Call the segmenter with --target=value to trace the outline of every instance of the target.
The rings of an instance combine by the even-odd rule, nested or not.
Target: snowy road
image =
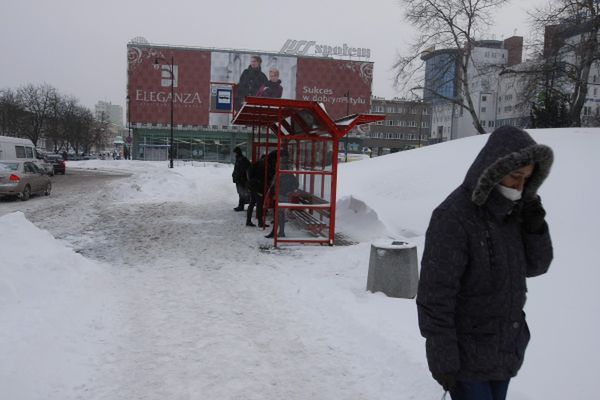
[[[244,226],[244,213],[233,213],[235,198],[225,202],[223,196],[206,196],[197,202],[115,202],[112,192],[130,177],[73,171],[70,183],[56,180],[51,198],[35,198],[27,202],[2,202],[0,214],[21,209],[30,221],[66,242],[84,256],[102,262],[110,279],[110,290],[105,295],[111,322],[101,329],[91,327],[87,344],[98,349],[98,356],[89,360],[90,379],[69,388],[57,387],[49,398],[114,399],[373,399],[419,398],[424,392],[438,398],[439,389],[425,377],[427,373],[422,363],[414,363],[398,344],[396,324],[386,327],[386,312],[395,313],[389,302],[369,304],[364,289],[368,247],[362,246],[361,257],[343,248],[290,248],[274,251],[259,251],[265,231]],[[234,187],[228,183],[228,196],[235,196]],[[343,285],[343,290],[331,291],[332,286]],[[408,337],[411,347],[417,339]],[[378,315],[369,316],[369,307]]]

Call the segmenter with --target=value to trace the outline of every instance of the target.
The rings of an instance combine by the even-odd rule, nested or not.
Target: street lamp
[[[171,104],[170,113],[170,135],[169,158],[170,162],[169,164],[169,168],[173,168],[173,122],[174,100],[174,82],[175,78],[174,71],[174,59],[172,55],[171,57],[170,69],[167,71],[170,73],[171,87],[171,97],[170,106]],[[167,61],[164,57],[155,58],[154,67],[157,71],[160,67],[159,60]]]
[[[131,160],[132,148],[132,138],[131,133],[132,135],[131,120],[131,114],[130,110],[131,110],[130,96],[129,95],[126,97],[127,107],[127,121],[128,133],[128,137],[126,140],[126,145],[128,149],[129,160],[130,158]]]

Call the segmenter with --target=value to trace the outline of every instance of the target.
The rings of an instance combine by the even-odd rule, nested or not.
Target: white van
[[[37,161],[37,155],[32,141],[28,139],[4,136],[0,136],[0,160],[19,160],[21,159],[29,161]]]

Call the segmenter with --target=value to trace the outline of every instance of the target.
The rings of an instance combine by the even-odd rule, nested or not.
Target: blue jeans
[[[500,381],[489,381],[467,380],[463,380],[461,381],[457,381],[456,386],[450,391],[451,399],[454,400],[505,400],[510,380]]]

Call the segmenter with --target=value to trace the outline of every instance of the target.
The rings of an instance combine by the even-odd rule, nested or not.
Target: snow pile
[[[46,231],[42,231],[26,220],[22,212],[0,216],[0,327],[0,378],[2,398],[11,399],[26,399],[59,398],[46,391],[55,389],[59,394],[67,387],[85,383],[90,377],[86,375],[82,366],[97,363],[99,344],[95,339],[97,332],[110,328],[112,316],[107,311],[111,302],[108,296],[106,278],[97,264],[72,251],[56,240]]]
[[[147,203],[166,202],[180,202],[195,203],[220,198],[227,201],[230,197],[230,191],[232,187],[231,170],[231,165],[211,162],[191,162],[187,163],[177,162],[174,169],[169,169],[166,161],[156,162],[129,160],[90,160],[88,161],[73,161],[68,164],[70,168],[96,169],[103,171],[125,171],[135,173],[135,179],[127,181],[120,181],[115,184],[112,195],[115,202]]]

